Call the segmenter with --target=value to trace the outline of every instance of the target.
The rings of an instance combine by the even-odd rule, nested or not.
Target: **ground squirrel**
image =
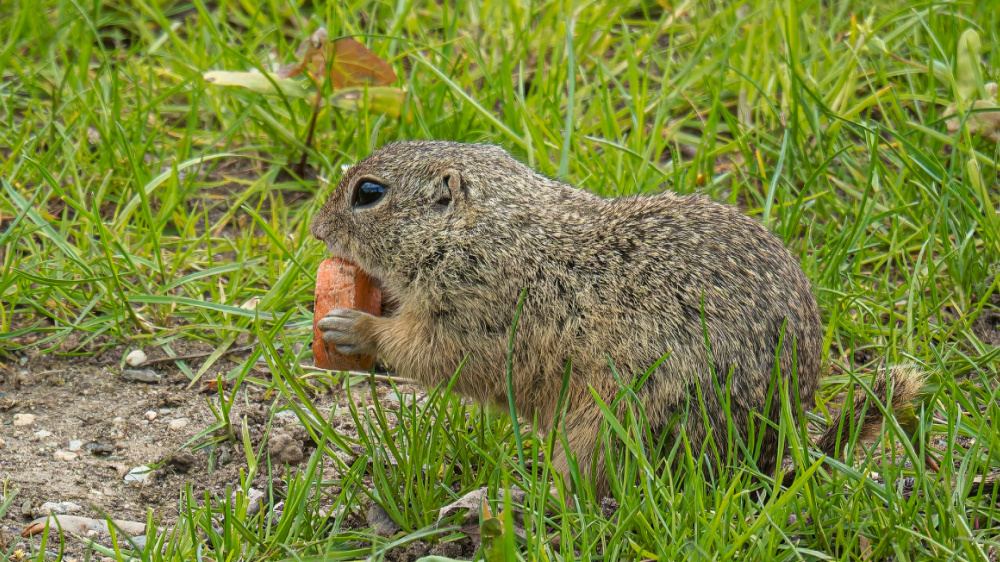
[[[668,354],[638,393],[654,432],[687,408],[699,382],[706,409],[703,416],[696,401],[682,428],[698,453],[710,430],[719,455],[709,454],[709,462],[727,461],[728,421],[717,387],[722,389],[740,439],[748,443],[748,419],[759,429],[778,419],[782,401],[794,398],[776,395],[764,412],[780,341],[780,375],[789,381],[795,363],[797,394],[803,408],[810,409],[821,373],[822,334],[819,310],[808,278],[783,244],[762,225],[733,208],[699,195],[657,194],[606,199],[536,173],[497,146],[436,141],[392,143],[350,167],[312,224],[312,235],[325,242],[333,255],[355,262],[377,280],[395,308],[386,318],[352,310],[335,310],[318,322],[324,339],[345,354],[370,354],[398,373],[432,387],[449,379],[467,356],[454,389],[483,403],[507,405],[505,370],[510,329],[522,289],[528,288],[516,334],[513,359],[514,403],[519,416],[540,421],[543,433],[552,425],[567,359],[573,358],[564,430],[582,468],[591,466],[602,415],[587,387],[592,387],[608,403],[619,390],[609,363],[628,382]],[[776,429],[766,429],[755,464],[765,474],[773,474],[779,457]],[[915,386],[906,383],[894,392],[899,401],[911,398]],[[560,448],[555,464],[566,472],[568,462]],[[608,490],[598,461],[597,488]]]

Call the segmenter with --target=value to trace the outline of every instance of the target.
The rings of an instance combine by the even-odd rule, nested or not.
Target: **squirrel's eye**
[[[352,203],[352,207],[367,207],[373,205],[382,199],[386,191],[386,187],[372,181],[363,181],[356,187]]]

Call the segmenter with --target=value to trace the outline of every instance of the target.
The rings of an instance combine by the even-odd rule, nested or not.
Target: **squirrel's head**
[[[498,146],[437,141],[408,141],[388,145],[349,168],[316,217],[311,227],[313,236],[325,242],[333,255],[352,261],[380,281],[399,287],[407,285],[420,273],[433,271],[438,265],[462,258],[465,251],[475,246],[467,244],[490,219],[496,213],[483,211],[500,206],[512,196],[531,197],[528,179],[535,174]],[[486,224],[485,229],[495,228],[497,224]]]

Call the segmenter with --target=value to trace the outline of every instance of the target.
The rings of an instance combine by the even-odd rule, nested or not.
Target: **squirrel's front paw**
[[[322,338],[325,343],[334,345],[339,353],[346,355],[375,355],[375,344],[365,328],[372,315],[362,311],[347,309],[337,309],[331,311],[323,318],[318,321],[317,326],[322,333]]]

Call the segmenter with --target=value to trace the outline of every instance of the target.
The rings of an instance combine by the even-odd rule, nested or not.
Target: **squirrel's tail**
[[[876,405],[868,403],[869,395],[862,390],[856,390],[852,409],[848,404],[834,418],[830,426],[819,438],[815,444],[826,455],[842,461],[844,449],[848,442],[850,427],[860,428],[859,439],[866,440],[876,437],[880,431],[883,419],[882,410]],[[897,412],[911,403],[917,396],[927,376],[913,365],[902,364],[881,368],[870,387],[874,395],[890,413]],[[841,417],[853,415],[853,423],[847,419],[841,424]]]

